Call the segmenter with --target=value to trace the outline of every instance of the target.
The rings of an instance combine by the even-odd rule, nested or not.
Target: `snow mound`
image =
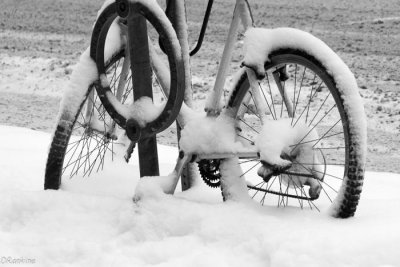
[[[251,202],[242,203],[231,201],[222,203],[219,190],[213,190],[200,185],[185,192],[177,192],[175,196],[159,194],[154,198],[144,198],[135,204],[132,200],[138,178],[137,160],[130,165],[117,161],[115,166],[88,178],[73,178],[65,183],[61,191],[42,190],[47,147],[50,140],[50,134],[20,128],[0,126],[0,193],[1,197],[0,214],[0,261],[9,259],[34,259],[36,266],[238,266],[399,266],[400,216],[398,212],[400,205],[400,175],[387,173],[366,173],[366,180],[359,208],[354,218],[344,220],[336,219],[313,211],[259,206]],[[159,146],[161,166],[171,170],[175,164],[176,148]]]

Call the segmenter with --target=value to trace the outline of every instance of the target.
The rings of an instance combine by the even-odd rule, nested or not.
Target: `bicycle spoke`
[[[306,68],[304,68],[304,73],[303,71],[302,79],[300,83],[299,90],[297,96],[297,101],[296,98],[296,93],[295,95],[296,89],[296,79],[295,79],[294,96],[294,102],[295,100],[294,107],[293,116],[291,121],[291,125],[293,125],[293,123],[295,116],[299,101],[303,83],[305,71],[306,71]],[[296,66],[295,74],[297,74],[297,63]]]
[[[297,165],[312,166],[318,166],[322,164],[320,163],[308,163],[296,162],[292,162],[292,165]],[[326,165],[338,166],[342,166],[345,164],[343,163],[328,163]]]
[[[319,140],[328,139],[328,138],[343,134],[345,133],[341,132],[338,132],[340,133],[335,133],[331,135],[327,135],[322,138],[323,137],[316,139],[314,139],[303,142],[299,142],[295,144],[291,145],[288,146],[290,147],[294,147],[300,145],[311,143]],[[330,148],[320,148],[323,149],[332,149]],[[338,148],[346,148],[344,147],[335,147]]]
[[[299,206],[300,206],[302,210],[303,208],[303,200],[299,198],[297,198],[298,202],[299,202]],[[296,196],[299,196],[297,189],[297,187],[298,186],[294,185],[294,189]],[[289,174],[289,178],[290,178],[292,179],[290,175]],[[299,188],[300,190],[301,193],[301,188]]]
[[[272,110],[270,105],[267,100],[263,90],[261,87],[260,82],[259,84],[260,90],[262,93],[268,108],[271,115],[274,120],[276,120],[276,116],[274,116],[274,114]],[[258,110],[257,104],[254,98],[253,94],[250,93],[252,99],[257,111],[257,113],[259,113]],[[260,119],[261,121],[261,116]]]
[[[283,112],[285,99],[283,96],[282,98],[280,110],[280,118],[284,117],[283,116]],[[285,88],[285,83],[284,81],[282,87],[283,91],[284,93],[286,89]]]
[[[308,203],[310,207],[311,210],[313,206],[319,213],[320,211],[320,210],[315,204],[313,201],[308,200]],[[306,193],[303,187],[302,189],[304,196]]]
[[[248,138],[238,134],[237,136],[242,138],[248,141],[248,143],[249,141],[251,145],[254,145],[254,141],[252,141],[252,140]]]
[[[253,169],[258,165],[262,163],[261,162],[257,162],[256,164],[249,169],[244,173],[241,175],[239,176],[242,177],[252,170]]]
[[[241,104],[247,108],[247,110],[248,110],[253,114],[259,118],[261,121],[261,119],[260,115],[259,115],[251,109],[250,110],[249,106],[243,103]]]
[[[328,112],[326,112],[324,116],[314,125],[313,126],[303,137],[299,142],[302,142],[317,126],[333,109],[335,106],[336,108],[336,104],[330,108]],[[291,152],[296,148],[298,147],[298,144],[293,147],[295,148],[292,148]]]
[[[313,175],[313,171],[314,172],[321,174],[324,174],[322,175],[326,176],[337,179],[337,180],[341,180],[342,182],[343,178],[330,174],[326,173],[313,169],[311,170],[302,164],[298,162],[295,159],[294,162],[298,164],[308,172]]]
[[[303,109],[299,116],[298,115],[296,122],[291,126],[295,127],[302,117],[304,113],[305,111],[306,113],[305,124],[306,122],[307,124],[309,112],[310,110],[311,104],[314,98],[317,94],[318,92],[316,89],[314,93],[313,92],[313,86],[310,93],[310,98],[308,100],[307,104]],[[322,80],[321,83],[322,85]]]
[[[239,165],[251,162],[258,161],[258,159],[251,159],[249,160],[240,162]]]
[[[260,186],[258,187],[261,187],[266,183],[263,181],[261,182],[254,187]],[[254,190],[256,191],[254,195],[251,197],[253,198],[261,191],[258,190]],[[264,199],[265,197],[266,192],[264,195]]]
[[[322,188],[322,190],[331,203],[333,202],[333,201],[330,196],[326,191],[325,187],[323,186],[322,185],[319,180],[318,182],[321,186]],[[324,184],[325,184],[329,187],[337,194],[338,192],[327,184],[325,182]]]
[[[86,169],[88,163],[90,166],[90,156],[89,158],[86,154],[86,160],[85,158],[83,170],[84,172]],[[92,142],[92,138],[87,139],[89,140],[86,145],[87,150],[91,149],[90,148],[91,142]]]
[[[66,165],[64,162],[64,167],[62,171],[63,174],[67,167],[68,167],[72,164],[76,162],[75,161],[71,163],[71,161],[73,158],[75,154],[79,147],[79,143],[84,140],[85,140],[85,135],[83,135],[77,144],[74,151],[70,157],[69,155],[69,159]]]
[[[317,142],[314,143],[312,147],[314,147],[323,139],[324,139],[327,134],[342,120],[339,119],[336,123],[329,128],[322,136],[323,137],[318,138]]]
[[[266,77],[268,84],[269,91],[271,100],[271,104],[273,108],[273,114],[271,111],[271,114],[275,120],[277,119],[275,107],[275,104],[273,98],[272,91],[268,75],[268,74],[267,72]],[[267,104],[268,102],[265,95],[264,91],[263,91],[261,86],[260,83],[259,84],[261,91],[262,92],[266,102]]]
[[[259,134],[259,132],[253,127],[246,122],[242,119],[238,119],[246,125],[252,130],[256,133]]]
[[[82,159],[82,155],[84,150],[84,146],[85,147],[88,140],[87,136],[86,135],[83,141],[83,144],[79,154],[78,153],[78,158],[75,162],[73,168],[72,168],[70,176],[72,176],[76,175],[79,169],[81,160]],[[74,171],[76,167],[76,171],[74,173]]]
[[[326,97],[323,102],[320,106],[318,110],[315,114],[312,120],[311,121],[308,125],[309,126],[311,125],[319,113],[322,109],[323,106],[329,97],[330,96],[330,92]],[[337,105],[335,104],[331,109],[335,107]]]

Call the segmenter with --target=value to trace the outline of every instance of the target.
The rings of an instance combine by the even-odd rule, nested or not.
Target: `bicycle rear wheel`
[[[318,60],[303,51],[287,49],[275,51],[270,57],[270,61],[265,64],[265,77],[259,84],[258,93],[251,90],[246,74],[242,76],[232,94],[228,104],[228,109],[232,109],[237,121],[237,137],[245,146],[253,146],[257,142],[263,142],[255,139],[264,131],[262,120],[267,118],[269,127],[267,136],[281,140],[283,135],[288,135],[292,142],[284,148],[285,153],[280,156],[291,163],[293,167],[278,174],[266,174],[266,170],[259,158],[240,160],[242,175],[247,180],[249,196],[264,205],[276,205],[280,207],[295,206],[317,210],[332,209],[333,216],[345,218],[353,216],[359,201],[363,182],[365,161],[359,154],[364,154],[365,147],[360,147],[357,137],[359,133],[355,132],[354,121],[345,109],[343,96],[332,77]],[[260,103],[266,108],[261,112]],[[363,103],[352,103],[357,106]],[[335,202],[333,210],[331,204]]]

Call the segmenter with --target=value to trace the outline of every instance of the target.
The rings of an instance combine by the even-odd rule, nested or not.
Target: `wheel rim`
[[[260,97],[264,103],[267,115],[264,117],[280,124],[270,124],[280,128],[279,130],[274,129],[279,142],[286,130],[292,129],[301,135],[293,139],[292,143],[285,148],[285,153],[289,154],[292,167],[285,172],[278,175],[273,175],[267,182],[256,173],[262,165],[259,159],[244,159],[240,162],[244,176],[248,182],[249,195],[263,205],[294,206],[319,210],[330,205],[338,193],[339,189],[348,170],[348,136],[347,121],[340,98],[329,75],[323,71],[317,65],[301,56],[286,54],[273,57],[270,63],[266,65],[266,75],[263,81],[259,83]],[[238,138],[244,145],[254,145],[256,136],[262,131],[259,102],[255,101],[255,95],[249,90],[240,90],[243,95],[236,96],[236,102],[231,105],[236,107]],[[279,70],[285,67],[288,80],[284,81],[276,81],[273,73]],[[305,184],[306,175],[312,176],[319,179],[310,178],[313,186]],[[322,187],[318,197],[316,198],[316,182]],[[279,90],[278,82],[282,85],[287,95],[283,95]],[[305,130],[298,130],[301,124],[305,125]],[[283,98],[289,99],[290,107],[285,102]],[[281,122],[286,123],[287,129]],[[314,192],[309,191],[312,187]]]

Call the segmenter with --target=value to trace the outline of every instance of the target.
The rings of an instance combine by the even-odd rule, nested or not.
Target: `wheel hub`
[[[282,165],[272,165],[264,161],[261,161],[262,165],[258,170],[257,173],[265,182],[268,182],[273,176],[277,176],[283,173],[287,170],[291,168],[292,164],[291,163],[286,165],[280,166]]]

